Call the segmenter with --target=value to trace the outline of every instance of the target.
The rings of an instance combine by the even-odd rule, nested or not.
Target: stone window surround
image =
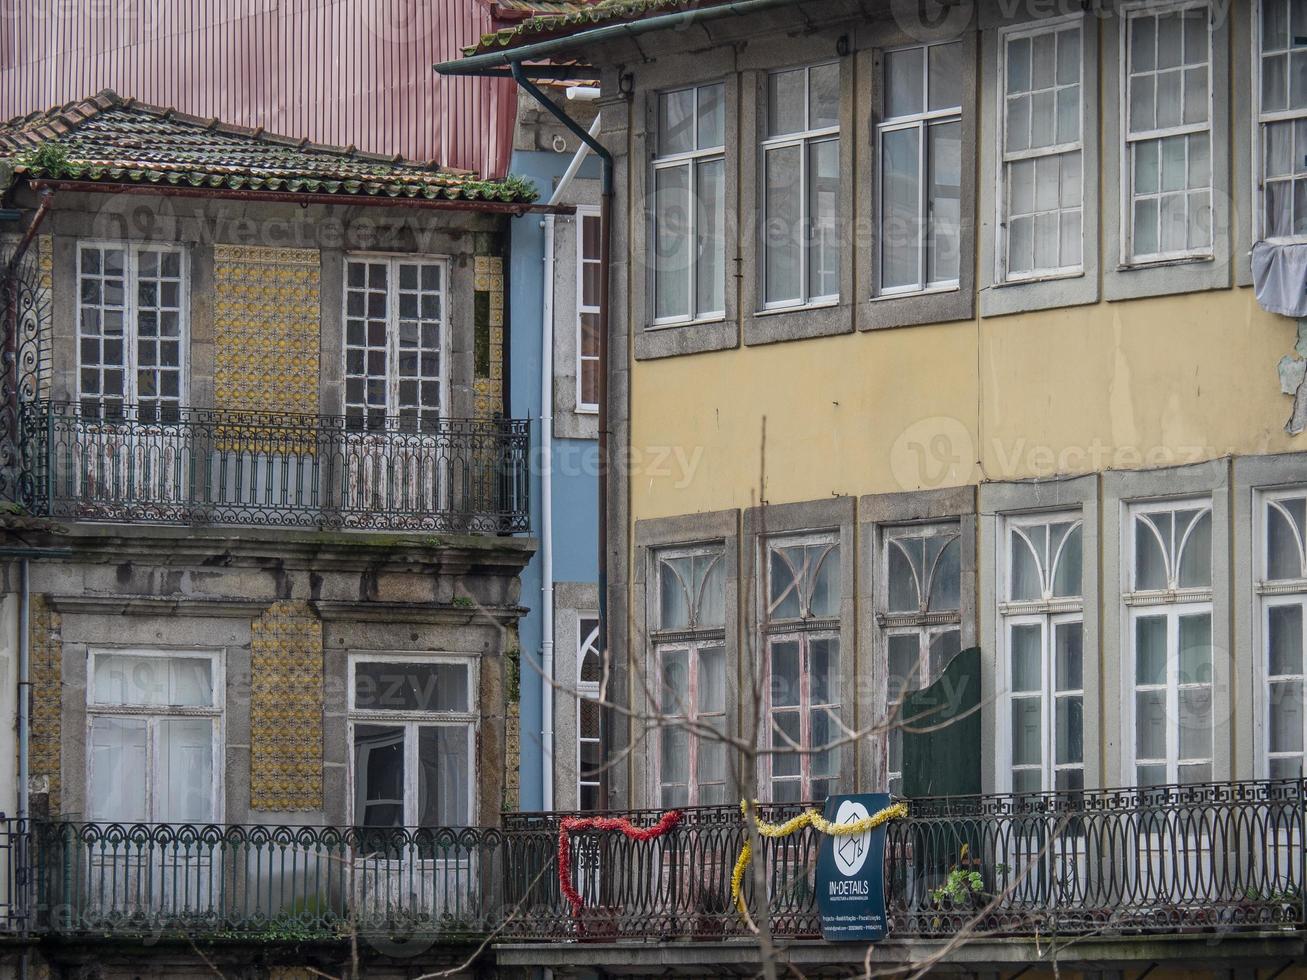
[[[556,582],[554,588],[554,678],[556,686],[554,696],[554,805],[557,810],[575,810],[578,806],[576,740],[577,724],[578,644],[578,624],[582,615],[592,615],[598,608],[598,588],[596,583]]]
[[[1099,300],[1099,185],[1095,163],[1099,158],[1099,51],[1097,18],[1085,12],[1044,17],[1018,4],[1007,17],[1002,10],[987,6],[981,8],[982,54],[987,91],[983,93],[982,123],[980,141],[980,307],[982,316],[989,316],[1094,303]],[[1079,272],[1051,274],[1040,278],[1002,282],[1000,276],[1001,201],[997,192],[1001,155],[1004,86],[998,72],[1004,39],[1009,32],[1045,25],[1050,29],[1079,22],[1081,26],[1082,268]]]
[[[133,234],[117,240],[133,243],[155,242],[182,247],[187,254],[189,282],[189,349],[185,357],[189,375],[183,387],[188,393],[187,407],[205,407],[214,404],[214,243],[251,244],[235,236],[214,236],[214,228],[240,227],[240,222],[213,223],[214,212],[244,214],[238,203],[173,200],[152,235]],[[396,232],[384,251],[394,255],[417,254],[446,257],[449,278],[446,289],[448,304],[450,371],[450,414],[457,417],[474,416],[473,390],[475,330],[474,322],[473,235],[472,229],[404,225],[404,212],[380,216],[375,208],[350,209],[361,222],[371,221],[375,233]],[[99,195],[61,195],[43,230],[52,235],[51,356],[50,396],[56,400],[75,400],[77,390],[77,254],[79,241],[105,241],[94,205]],[[343,350],[344,260],[354,249],[322,247],[319,304],[321,322],[320,349],[327,352]],[[319,357],[320,414],[342,415],[344,355]],[[274,205],[268,205],[269,220],[280,214]],[[388,220],[395,222],[393,229],[377,227]]]
[[[553,401],[553,432],[555,437],[567,439],[598,439],[598,417],[596,411],[578,411],[578,349],[579,343],[578,302],[578,215],[555,216],[554,260],[555,278],[553,285],[554,297],[553,334],[554,340]],[[570,186],[566,203],[597,208],[600,200],[599,181],[578,177]]]
[[[726,688],[726,719],[728,734],[740,730],[739,690],[740,584],[739,578],[740,514],[734,509],[706,513],[636,521],[634,538],[635,556],[632,594],[634,598],[632,664],[639,664],[629,681],[634,717],[631,722],[636,742],[645,742],[632,753],[632,783],[636,799],[630,802],[635,805],[656,805],[660,795],[655,783],[658,740],[644,730],[640,715],[652,712],[647,695],[654,693],[650,612],[656,608],[657,593],[656,560],[659,551],[717,544],[722,546],[725,565],[725,595],[724,656],[727,667]],[[736,788],[730,767],[735,765],[728,752],[728,797],[734,798]]]
[[[1258,577],[1257,560],[1262,548],[1259,538],[1265,529],[1260,512],[1262,491],[1307,486],[1307,453],[1292,453],[1263,456],[1237,457],[1233,465],[1233,580],[1235,601],[1232,605],[1235,649],[1251,651],[1245,662],[1237,664],[1236,696],[1233,708],[1239,732],[1252,732],[1251,737],[1238,739],[1233,764],[1233,779],[1266,778],[1261,738],[1265,724],[1262,694],[1264,686],[1263,641],[1259,601],[1256,589]]]
[[[864,727],[884,722],[883,708],[887,699],[887,649],[884,630],[878,625],[877,614],[882,606],[884,591],[881,581],[881,560],[887,530],[908,525],[935,524],[956,521],[960,526],[961,592],[961,650],[977,644],[975,599],[976,591],[976,543],[975,486],[966,486],[865,495],[858,502],[859,566],[858,607],[859,675],[872,678],[868,689],[859,693]],[[859,740],[859,763],[860,785],[875,788],[885,785],[886,748],[883,735]]]
[[[1003,728],[1008,716],[1002,703],[1006,658],[999,653],[1005,648],[1003,617],[999,615],[1001,570],[1006,567],[1005,517],[1078,512],[1082,522],[1082,661],[1084,773],[1085,787],[1104,785],[1099,739],[1100,695],[1098,556],[1100,542],[1097,475],[1037,481],[983,484],[979,487],[979,576],[980,598],[979,619],[982,654],[982,791],[997,792],[1004,781],[998,767]]]
[[[1213,739],[1212,778],[1219,781],[1234,778],[1231,751],[1233,734],[1244,727],[1234,715],[1235,651],[1230,650],[1230,574],[1229,458],[1223,458],[1185,466],[1145,471],[1110,471],[1102,474],[1100,551],[1102,558],[1101,649],[1118,651],[1120,656],[1104,656],[1100,688],[1103,693],[1100,742],[1103,755],[1099,773],[1104,784],[1133,785],[1136,779],[1124,761],[1134,755],[1122,742],[1130,734],[1124,729],[1123,698],[1133,698],[1133,672],[1128,661],[1133,647],[1128,633],[1129,619],[1122,598],[1126,570],[1122,565],[1126,534],[1130,531],[1129,506],[1137,502],[1210,498],[1212,510],[1212,551]],[[1093,785],[1086,770],[1086,785]]]
[[[1229,67],[1230,23],[1232,16],[1211,16],[1213,0],[1208,0],[1211,37],[1210,80],[1227,79],[1226,84],[1210,84],[1212,145],[1211,168],[1212,206],[1212,257],[1131,264],[1123,258],[1121,229],[1129,196],[1123,180],[1127,168],[1123,129],[1125,13],[1149,2],[1140,0],[1122,5],[1102,24],[1103,94],[1101,171],[1106,195],[1100,209],[1117,217],[1104,223],[1103,236],[1104,297],[1112,301],[1225,288],[1231,286],[1232,247],[1240,235],[1232,230],[1230,141],[1220,136],[1230,132],[1230,74]],[[1247,158],[1246,144],[1240,145],[1237,157]],[[1177,0],[1177,5],[1187,4],[1190,0]]]

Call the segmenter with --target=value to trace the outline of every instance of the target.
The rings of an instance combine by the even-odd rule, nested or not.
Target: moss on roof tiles
[[[242,127],[233,126],[127,100],[106,91],[85,101],[0,123],[0,160],[10,160],[16,177],[179,185],[239,191],[261,190],[348,196],[439,199],[528,203],[537,199],[536,188],[523,178],[483,179],[474,174],[346,148],[327,147]]]
[[[549,36],[564,36],[606,23],[637,20],[647,16],[672,10],[714,6],[728,0],[525,0],[525,6],[535,13],[526,19],[482,36],[476,45],[464,48],[464,54],[469,56],[521,46]]]

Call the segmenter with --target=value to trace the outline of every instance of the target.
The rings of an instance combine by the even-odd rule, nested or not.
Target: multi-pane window
[[[353,820],[363,827],[466,826],[472,821],[475,732],[476,717],[472,701],[472,674],[469,662],[366,657],[351,660],[350,721],[352,756]]]
[[[961,214],[963,45],[957,41],[892,50],[884,54],[884,105],[878,132],[880,186],[879,190],[880,292],[885,294],[956,285],[959,279]]]
[[[357,257],[346,261],[345,362],[345,413],[354,427],[384,427],[387,418],[418,426],[437,422],[446,403],[448,381],[444,345],[446,267],[443,261],[393,257]]]
[[[581,615],[578,620],[577,729],[577,787],[578,809],[591,810],[600,808],[602,767],[602,725],[601,696],[602,670],[599,636],[599,620],[595,615]]]
[[[154,245],[109,245],[81,244],[78,250],[78,393],[83,410],[90,415],[114,416],[132,408],[143,422],[175,418],[184,396],[186,359],[186,265],[184,253],[177,247]]]
[[[1127,183],[1126,260],[1153,260],[1209,254],[1212,246],[1212,191],[1209,63],[1211,43],[1208,6],[1204,4],[1169,8],[1159,12],[1152,4],[1129,12],[1125,34],[1126,80],[1123,111],[1126,122],[1124,179]]]
[[[1013,280],[1080,269],[1082,252],[1081,24],[1077,21],[1005,34],[1003,44],[1005,91],[1003,106],[1001,228],[1006,279]]]
[[[577,410],[587,412],[598,412],[599,390],[601,253],[600,214],[594,209],[577,209]]]
[[[214,655],[128,651],[95,651],[90,655],[87,706],[89,728],[87,808],[90,818],[103,821],[207,823],[218,819],[218,787],[222,771],[219,755],[221,710],[218,663]]]
[[[1007,522],[1006,573],[1000,605],[1006,672],[1010,789],[1018,794],[1084,788],[1083,706],[1082,524],[1076,515],[1011,518]]]
[[[1133,752],[1133,777],[1139,786],[1207,781],[1212,778],[1213,725],[1212,710],[1212,510],[1207,500],[1137,504],[1130,509],[1126,546],[1128,556],[1124,600],[1127,608],[1130,652],[1126,665],[1133,689],[1133,709],[1127,711],[1126,743]]]
[[[766,84],[766,128],[760,151],[763,169],[762,296],[764,309],[835,300],[839,296],[839,168],[839,64],[831,63],[769,73]]]
[[[906,693],[926,687],[936,679],[961,648],[961,531],[957,522],[889,528],[885,533],[882,562],[881,610],[877,616],[885,644],[887,664],[887,696],[885,717],[890,727],[885,741],[887,749],[887,788],[892,793],[902,792],[902,734],[897,721],[897,711]]]
[[[656,558],[657,628],[652,636],[659,720],[657,777],[661,806],[697,805],[728,802],[727,745],[711,732],[726,732],[725,595],[725,560],[721,546],[671,550],[659,553]]]
[[[1260,500],[1263,541],[1256,578],[1260,604],[1264,690],[1261,752],[1266,761],[1262,774],[1271,778],[1302,778],[1307,720],[1304,710],[1304,619],[1307,609],[1307,490],[1298,489],[1265,493]]]
[[[1257,51],[1260,85],[1257,97],[1260,171],[1258,184],[1261,204],[1260,237],[1271,239],[1307,236],[1307,3],[1302,0],[1261,0]]]
[[[839,540],[834,534],[776,537],[767,542],[765,553],[765,620],[763,626],[768,673],[767,698],[770,738],[763,768],[765,785],[769,785],[772,802],[820,800],[836,789],[840,774],[841,742],[840,627],[841,578]]]
[[[657,145],[653,168],[653,325],[672,324],[723,315],[724,311],[725,269],[724,135],[725,131],[724,84],[717,83],[659,93],[657,101]]]

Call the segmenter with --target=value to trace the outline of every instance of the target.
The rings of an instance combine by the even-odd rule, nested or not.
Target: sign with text
[[[883,878],[886,825],[882,825],[873,830],[846,836],[821,834],[816,869],[816,887],[823,938],[828,941],[873,942],[884,939],[887,930]],[[825,820],[835,824],[851,825],[889,806],[891,802],[890,795],[882,793],[827,797],[824,812]]]

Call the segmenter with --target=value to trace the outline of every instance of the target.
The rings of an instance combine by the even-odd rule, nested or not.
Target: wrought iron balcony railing
[[[182,408],[157,418],[130,407],[112,415],[99,414],[74,403],[35,401],[22,405],[22,493],[34,512],[57,518],[107,522],[146,522],[191,525],[242,525],[311,528],[503,533],[528,529],[528,430],[526,421],[449,419],[429,424],[387,419],[382,426],[343,416],[313,416]]]
[[[29,838],[11,821],[0,857],[26,868],[0,877],[11,885],[0,901],[0,925],[68,935],[216,934],[228,937],[334,938],[352,933],[467,939],[492,935],[517,941],[585,938],[642,943],[676,937],[707,940],[749,936],[731,904],[731,872],[746,833],[735,807],[689,808],[675,830],[653,841],[633,841],[615,833],[583,832],[572,835],[572,883],[585,901],[578,918],[561,895],[557,877],[558,815],[513,815],[498,829],[367,830],[312,827],[150,825],[54,822],[35,824]],[[1302,928],[1307,782],[1286,781],[1009,797],[912,801],[910,818],[887,825],[885,886],[892,937],[944,939],[965,930],[977,936],[1124,936],[1192,931],[1289,931]],[[784,840],[766,841],[761,856],[772,928],[780,938],[819,936],[814,877],[817,835],[807,828]],[[776,821],[798,812],[795,806],[771,806],[762,815]],[[757,909],[752,877],[745,876],[745,898]],[[638,823],[652,823],[656,813],[635,813]]]

